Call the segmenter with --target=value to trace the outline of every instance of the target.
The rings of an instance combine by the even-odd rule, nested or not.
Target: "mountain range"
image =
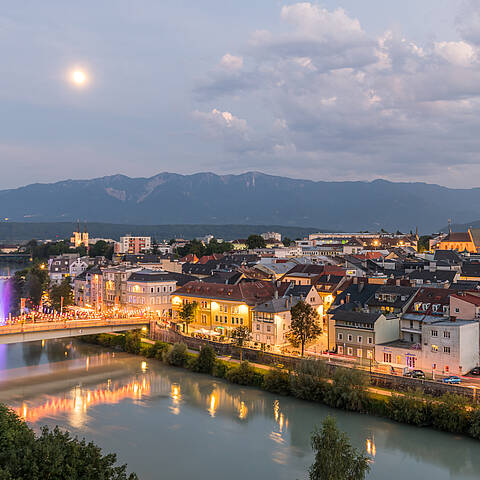
[[[342,231],[375,230],[402,231],[418,230],[427,233],[440,230],[451,219],[458,224],[473,222],[480,217],[480,188],[466,189],[454,189],[427,183],[400,183],[383,180],[337,182],[302,180],[251,172],[237,175],[218,175],[211,173],[200,173],[189,175],[161,173],[150,178],[131,178],[121,174],[88,180],[68,180],[47,184],[33,184],[18,188],[0,191],[0,218],[18,222],[68,222],[80,219],[90,222],[104,222],[124,224],[215,224],[314,226],[325,230]]]

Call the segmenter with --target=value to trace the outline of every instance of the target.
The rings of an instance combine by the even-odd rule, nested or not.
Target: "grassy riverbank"
[[[189,369],[195,372],[208,374],[235,384],[256,387],[275,394],[295,397],[303,400],[320,403],[333,408],[384,417],[397,422],[470,436],[480,440],[480,406],[461,396],[449,394],[439,397],[433,397],[414,391],[403,394],[376,391],[372,393],[366,372],[349,368],[338,368],[331,374],[325,362],[316,360],[303,360],[292,372],[279,369],[254,367],[247,362],[237,363],[218,359],[213,349],[209,346],[203,347],[199,354],[189,352],[184,344],[170,344],[158,341],[152,344],[142,342],[138,332],[129,332],[124,335],[111,335],[105,334],[83,337],[84,341],[104,346],[117,348],[125,352],[159,360],[169,365]]]

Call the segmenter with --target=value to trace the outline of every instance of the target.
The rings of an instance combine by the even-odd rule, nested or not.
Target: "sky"
[[[25,0],[5,3],[0,14],[0,190],[28,184],[123,174],[133,177],[150,177],[165,171],[185,174],[207,171],[224,174],[258,171],[269,174],[330,181],[387,179],[394,181],[420,181],[460,188],[480,186],[480,2],[476,0],[357,0],[300,2],[280,0],[119,0],[47,1]],[[79,85],[71,80],[74,71],[84,72],[86,81]]]

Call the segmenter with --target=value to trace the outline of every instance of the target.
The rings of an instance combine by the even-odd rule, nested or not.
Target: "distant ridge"
[[[238,224],[257,225],[316,226],[335,231],[380,230],[414,231],[417,226],[421,232],[439,231],[451,217],[459,224],[480,216],[480,189],[455,189],[423,183],[397,183],[380,180],[369,182],[336,182],[301,180],[252,172],[238,175],[217,175],[213,173],[200,173],[189,175],[161,173],[150,178],[130,178],[121,174],[88,180],[69,180],[48,184],[34,184],[19,188],[0,191],[0,217],[19,222],[45,222],[74,221],[78,218],[93,222],[154,225],[167,224]]]
[[[252,234],[259,234],[272,231],[281,233],[285,237],[292,239],[302,238],[310,233],[318,231],[318,228],[310,227],[288,227],[276,225],[256,225],[252,226],[246,225],[142,225],[99,223],[89,223],[87,227],[91,238],[110,238],[117,241],[120,236],[130,233],[134,235],[146,235],[154,237],[157,241],[168,240],[172,238],[179,238],[192,239],[211,234],[218,238],[229,240],[245,238]],[[0,243],[5,242],[25,241],[32,239],[42,239],[61,240],[70,237],[77,223],[71,222],[37,223],[33,222],[0,222]]]

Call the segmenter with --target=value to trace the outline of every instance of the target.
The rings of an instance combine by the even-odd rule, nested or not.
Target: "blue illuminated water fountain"
[[[0,325],[5,325],[8,318],[9,313],[10,299],[10,285],[8,281],[0,281]]]

